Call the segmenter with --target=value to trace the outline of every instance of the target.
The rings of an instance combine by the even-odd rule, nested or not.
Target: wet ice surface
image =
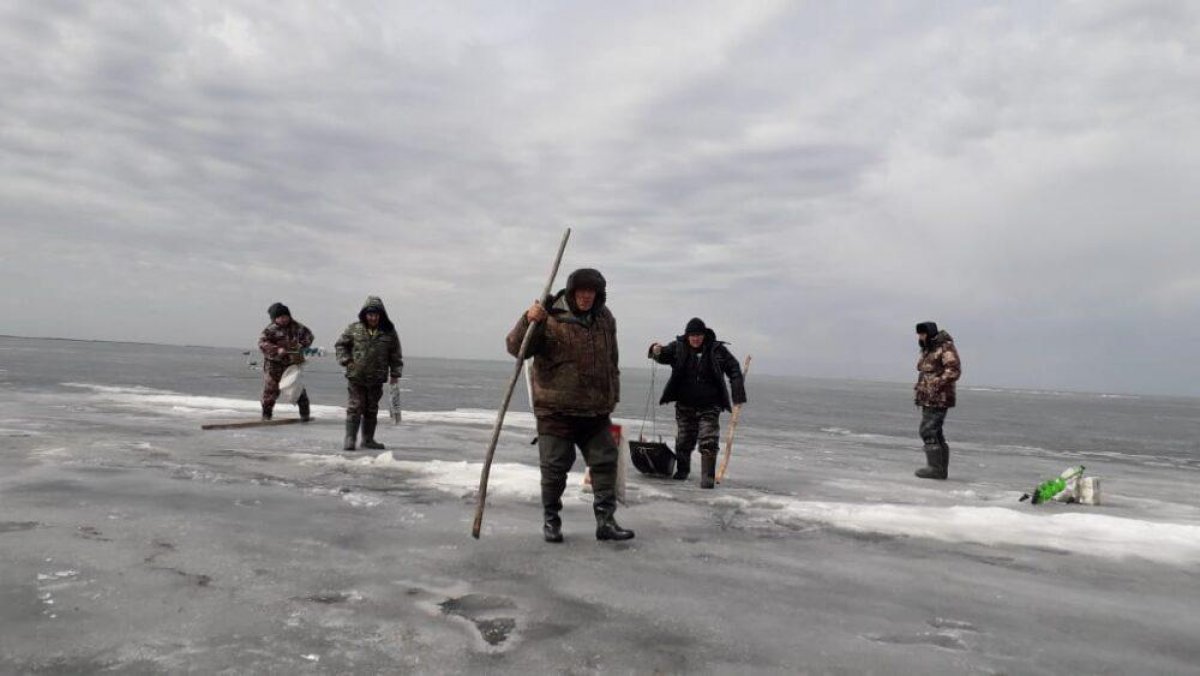
[[[404,425],[379,424],[384,453],[340,453],[341,392],[333,369],[314,364],[311,391],[318,420],[310,425],[201,432],[200,423],[255,415],[258,375],[231,368],[229,352],[0,339],[0,673],[1197,673],[1200,598],[1200,508],[1195,457],[1185,451],[1188,419],[1171,436],[1126,453],[1098,442],[1049,450],[992,424],[1024,395],[980,392],[997,403],[987,412],[965,408],[948,426],[954,450],[951,481],[915,480],[914,410],[879,404],[875,391],[841,383],[760,383],[726,483],[716,490],[631,476],[629,503],[617,516],[638,538],[625,543],[596,543],[587,495],[573,476],[564,514],[567,543],[555,546],[541,542],[532,418],[517,410],[498,449],[482,539],[470,539],[473,495],[505,367],[413,360]],[[1021,505],[1020,493],[1071,463],[1103,477],[1106,505]],[[1105,407],[1140,406],[1136,411],[1151,418],[1182,417],[1168,403],[1106,401]],[[1067,402],[1082,428],[1131,409],[1108,408],[1090,414],[1087,402]],[[789,398],[839,399],[840,418]],[[619,412],[633,428],[637,405]],[[632,372],[628,392],[645,392]],[[862,402],[859,422],[845,402]],[[180,367],[165,377],[160,360]]]

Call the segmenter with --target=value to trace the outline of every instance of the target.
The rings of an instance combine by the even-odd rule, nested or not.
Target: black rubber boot
[[[272,419],[273,409],[273,405],[262,404],[262,408],[261,419],[264,421],[269,421]]]
[[[940,442],[939,465],[938,467],[941,474],[940,479],[948,479],[948,469],[950,450],[948,446],[945,442]]]
[[[310,401],[305,390],[301,395],[297,402],[300,418],[302,422],[308,422],[310,419]]]
[[[356,445],[361,418],[356,416],[348,416],[346,419],[345,436],[343,450],[350,451],[356,450]]]
[[[543,507],[544,520],[543,533],[546,542],[555,543],[560,543],[564,540],[561,530],[562,523],[560,513],[563,506],[561,497],[565,489],[566,476],[544,479],[541,488],[541,496]]]
[[[597,522],[596,539],[600,541],[620,541],[632,539],[635,537],[634,531],[622,528],[616,522],[614,517],[610,515],[602,519],[598,518]]]
[[[546,513],[543,529],[543,535],[546,542],[553,543],[562,543],[564,540],[561,530],[561,520],[557,514],[551,515]]]
[[[677,453],[676,460],[676,469],[672,477],[673,480],[685,480],[689,477],[690,471],[690,453]]]
[[[936,444],[925,444],[924,449],[928,465],[915,471],[915,477],[926,479],[946,479],[946,473],[945,468],[941,466],[941,446]]]
[[[362,421],[362,434],[363,438],[362,445],[364,449],[379,450],[385,450],[385,445],[374,440],[374,436],[377,425],[377,417],[370,415],[365,415]]]
[[[701,454],[701,476],[700,487],[704,489],[710,489],[714,488],[715,482],[716,456],[708,454]]]

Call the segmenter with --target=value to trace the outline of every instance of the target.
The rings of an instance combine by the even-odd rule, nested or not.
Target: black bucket
[[[675,463],[675,454],[664,442],[629,441],[629,446],[632,463],[641,473],[653,476],[669,476],[673,474]]]

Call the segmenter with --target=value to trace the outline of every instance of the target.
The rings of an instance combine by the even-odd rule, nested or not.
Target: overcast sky
[[[698,314],[761,372],[903,381],[913,378],[915,322],[932,318],[956,336],[968,384],[1200,395],[1200,2],[611,2],[136,2],[3,0],[0,8],[0,333],[249,347],[267,321],[267,305],[281,300],[330,347],[369,293],[383,296],[410,355],[504,359],[503,336],[543,284],[564,226],[575,228],[563,268],[598,267],[607,277],[626,364],[641,367],[646,344],[671,338]]]

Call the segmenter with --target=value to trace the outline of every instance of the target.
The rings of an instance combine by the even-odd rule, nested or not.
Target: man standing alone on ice
[[[311,345],[314,339],[310,330],[302,324],[292,319],[288,307],[278,301],[269,307],[268,312],[271,322],[263,329],[257,345],[263,354],[264,385],[261,398],[262,416],[263,421],[272,419],[273,409],[280,394],[280,379],[289,366],[304,362],[303,350]],[[310,403],[306,390],[303,390],[297,401],[301,420],[308,421],[310,416]]]
[[[676,470],[673,479],[687,480],[690,470],[690,456],[698,441],[701,458],[701,488],[712,489],[715,484],[715,470],[719,441],[719,418],[721,410],[730,411],[733,405],[747,402],[742,371],[733,355],[700,318],[693,318],[686,325],[684,334],[666,346],[654,342],[650,347],[649,357],[660,363],[672,365],[672,372],[659,404],[676,402]],[[731,386],[727,389],[725,383],[726,376]]]
[[[606,279],[595,269],[578,269],[568,277],[566,288],[543,303],[536,302],[524,313],[505,340],[508,353],[517,357],[529,324],[536,323],[525,357],[533,356],[532,375],[533,406],[537,424],[545,541],[562,542],[561,520],[562,498],[578,446],[591,472],[597,540],[626,540],[634,537],[634,532],[620,527],[615,520],[618,449],[610,432],[610,415],[619,399],[619,373],[615,318],[606,306]]]
[[[379,297],[369,296],[358,314],[359,321],[349,325],[335,344],[338,363],[344,367],[348,385],[344,450],[355,450],[360,424],[362,432],[362,448],[381,450],[386,447],[374,439],[377,423],[378,410],[384,382],[396,383],[402,374],[403,364],[400,338]]]
[[[935,322],[927,321],[916,325],[916,332],[921,353],[917,366],[919,376],[914,388],[916,405],[922,407],[922,419],[919,432],[924,444],[927,466],[915,471],[915,475],[920,478],[945,480],[948,474],[949,449],[942,429],[948,409],[956,405],[956,382],[961,374],[960,359],[952,338],[945,330],[939,330]]]

